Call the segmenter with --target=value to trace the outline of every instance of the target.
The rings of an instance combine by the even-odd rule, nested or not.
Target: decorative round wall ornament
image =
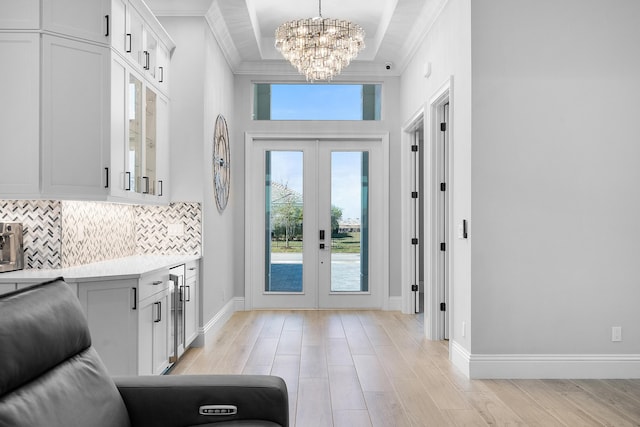
[[[216,205],[221,214],[226,207],[230,191],[230,159],[229,138],[227,124],[225,119],[220,113],[216,120],[213,141],[213,160],[212,164],[213,178],[213,184],[214,188]]]

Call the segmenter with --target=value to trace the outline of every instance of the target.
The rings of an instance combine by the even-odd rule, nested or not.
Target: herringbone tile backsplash
[[[21,222],[23,226],[23,236],[25,268],[47,269],[49,268],[61,268],[61,246],[62,242],[61,231],[61,202],[46,200],[0,200],[0,222]]]
[[[201,251],[201,209],[199,203],[175,203],[168,206],[140,206],[95,202],[57,201],[32,201],[0,200],[0,221],[22,222],[24,231],[25,268],[56,268],[67,267],[140,254],[159,254],[163,255],[184,254],[200,255]],[[178,225],[183,234],[169,236],[168,224]]]

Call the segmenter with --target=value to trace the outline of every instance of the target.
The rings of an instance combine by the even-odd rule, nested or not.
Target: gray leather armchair
[[[92,346],[86,320],[76,296],[62,279],[52,281],[0,296],[0,427],[72,427],[119,427],[132,426],[177,427],[201,425],[226,426],[277,426],[288,427],[288,398],[286,386],[282,379],[274,376],[239,375],[220,375],[124,377],[112,379]]]

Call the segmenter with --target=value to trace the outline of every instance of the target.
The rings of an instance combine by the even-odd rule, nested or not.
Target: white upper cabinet
[[[138,0],[129,0],[126,11],[126,20],[124,37],[126,41],[124,54],[126,59],[132,64],[133,68],[143,73],[149,82],[159,89],[163,94],[168,95],[168,70],[170,62],[170,55],[174,44],[155,17],[151,13],[146,5]]]
[[[4,29],[13,30],[40,29],[40,0],[18,0],[14,1],[8,0],[0,0],[0,28]]]
[[[110,0],[92,0],[88,1],[72,0],[42,0],[42,28],[47,31],[90,41],[101,43],[105,43],[109,42],[111,17],[110,14]]]
[[[39,35],[31,33],[0,33],[0,58],[11,58],[11,60],[4,60],[0,70],[0,124],[1,133],[0,140],[3,161],[0,170],[0,194],[9,199],[13,195],[38,193],[39,189],[39,143],[40,139],[39,128],[40,120],[39,109],[40,79],[39,46],[40,40]]]
[[[110,185],[109,178],[108,144],[109,102],[109,48],[43,34],[42,76],[42,178],[43,192],[56,197],[75,195],[82,197],[102,199],[107,196]]]
[[[0,167],[0,198],[33,199],[43,198],[154,203],[168,203],[169,107],[167,75],[174,43],[142,0],[0,0],[0,57],[4,58],[0,72],[0,123],[3,158],[16,159]],[[137,97],[131,77],[137,76],[139,83]],[[131,136],[139,138],[132,143]],[[137,104],[140,112],[133,111]]]
[[[111,43],[111,47],[117,52],[124,56],[129,46],[129,40],[127,37],[127,24],[126,20],[128,3],[127,0],[112,0],[111,4],[110,27],[109,31]]]

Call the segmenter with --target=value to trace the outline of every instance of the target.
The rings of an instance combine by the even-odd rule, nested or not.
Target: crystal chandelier
[[[341,72],[359,52],[364,46],[364,30],[358,25],[346,20],[339,19],[323,18],[321,8],[321,0],[319,0],[319,17],[289,21],[282,24],[275,30],[275,46],[292,65],[297,68],[299,73],[305,75],[307,81],[324,80],[330,80]]]

